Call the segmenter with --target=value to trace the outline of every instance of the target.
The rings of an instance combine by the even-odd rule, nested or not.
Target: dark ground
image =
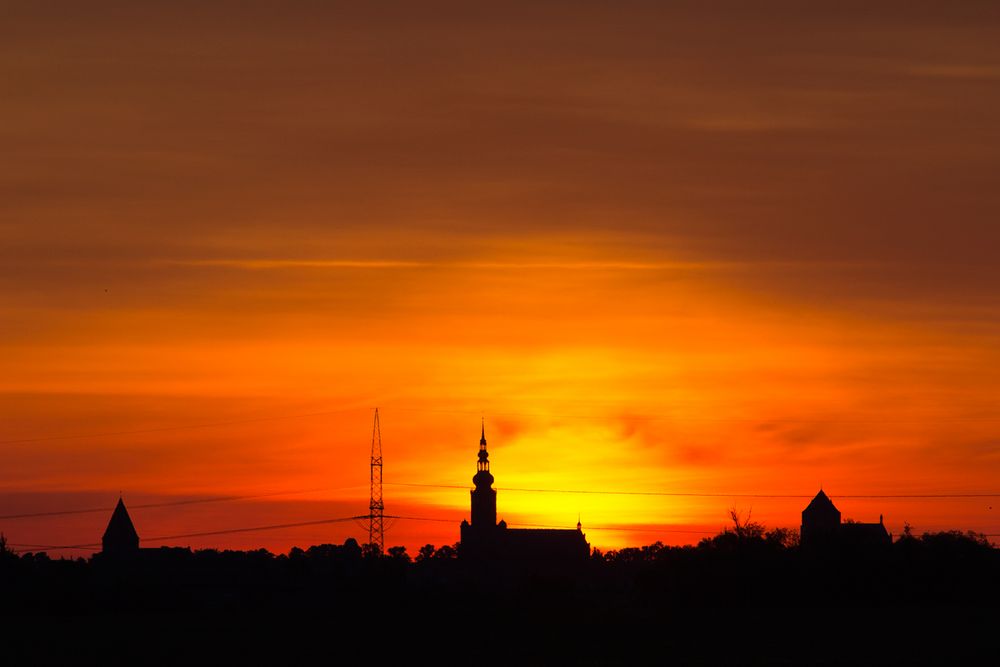
[[[815,553],[765,539],[714,538],[697,547],[626,550],[569,566],[562,562],[471,563],[446,552],[409,563],[404,557],[369,559],[355,544],[325,545],[277,557],[266,552],[225,552],[166,549],[144,551],[134,558],[67,561],[7,554],[0,569],[3,596],[1,662],[5,664],[339,664],[356,661],[372,664],[669,664],[718,665],[993,664],[998,656],[1000,552],[976,537],[947,533],[900,541],[881,551]]]

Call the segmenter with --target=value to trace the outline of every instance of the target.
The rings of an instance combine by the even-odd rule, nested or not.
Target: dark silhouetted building
[[[120,497],[102,539],[103,553],[116,556],[137,554],[139,550],[139,537],[121,497]]]
[[[589,555],[590,549],[579,521],[575,529],[509,529],[505,521],[497,522],[497,491],[491,487],[495,478],[491,475],[484,426],[478,454],[477,472],[473,478],[474,488],[471,492],[471,521],[462,521],[460,552],[463,558],[545,562],[561,562],[584,561]]]
[[[841,524],[841,513],[835,506],[822,489],[818,493],[802,512],[802,522],[800,536],[801,544],[825,542],[835,539],[836,534]]]
[[[829,547],[868,547],[889,546],[892,541],[891,535],[885,528],[881,514],[879,523],[842,522],[841,513],[821,489],[803,511],[800,535],[801,545],[806,548]]]

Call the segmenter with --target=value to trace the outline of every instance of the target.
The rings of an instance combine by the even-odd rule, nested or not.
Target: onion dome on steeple
[[[490,468],[487,447],[487,442],[485,436],[485,427],[483,421],[481,434],[480,447],[478,454],[477,472],[473,479],[473,481],[477,488],[483,487],[488,488],[492,486],[494,478],[490,472]]]

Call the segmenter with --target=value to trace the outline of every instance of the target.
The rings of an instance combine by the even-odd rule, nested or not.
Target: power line
[[[160,502],[130,505],[130,509],[141,509],[182,506],[208,503],[229,502],[318,492],[359,488],[355,486],[348,486],[344,487],[325,487],[310,489],[273,492],[258,494],[236,495]],[[103,513],[112,511],[112,507],[101,507],[70,510],[61,510],[5,515],[0,515],[0,520],[32,518],[41,518],[55,516],[95,513]]]
[[[600,495],[683,497],[787,499],[812,499],[816,494],[775,494],[753,493],[710,493],[688,492],[633,491],[611,490],[592,490],[510,487],[496,487],[496,491],[539,493]],[[943,499],[966,498],[1000,498],[1000,493],[929,493],[925,494],[839,494],[833,497],[849,499]],[[385,483],[385,485],[407,487],[457,489],[468,489],[468,485],[405,483]]]
[[[145,538],[141,538],[141,542],[156,542],[175,539],[233,534],[320,525],[340,523],[367,518],[367,514],[355,516],[334,518],[260,526],[223,529]],[[101,547],[101,543],[85,543],[69,545],[42,545],[16,544],[10,543],[14,546],[22,546],[53,549],[88,549]]]
[[[20,543],[8,543],[8,546],[15,547],[24,547],[12,550],[16,552],[21,552],[28,551],[33,548],[36,549],[52,550],[63,549],[78,549],[92,551],[96,551],[100,550],[100,545],[90,545],[86,546],[82,545],[49,545]]]
[[[799,500],[812,498],[815,494],[718,493],[647,491],[599,490],[510,487],[497,487],[497,491],[533,493],[659,497],[726,498]],[[238,501],[318,492],[361,488],[355,485],[339,487],[325,487],[264,493],[191,499],[131,505],[131,509],[161,508],[200,504]],[[1000,498],[1000,493],[926,493],[922,494],[842,494],[834,497],[845,499],[890,499],[913,500]],[[113,508],[109,507],[92,508],[0,515],[0,520],[10,520],[51,517],[69,515],[110,512]],[[403,487],[451,489],[468,489],[468,485],[383,482],[385,485]]]
[[[369,515],[357,515],[357,516],[250,527],[235,528],[146,538],[142,538],[142,542],[155,542],[176,539],[233,534],[329,524],[367,519]],[[714,534],[718,531],[689,530],[652,528],[634,528],[621,526],[611,527],[589,526],[587,529],[635,532],[662,532],[692,534]],[[101,543],[86,543],[67,545],[49,545],[18,543],[8,543],[13,547],[24,547],[57,550],[68,549],[97,550],[101,548]],[[455,519],[396,515],[384,515],[386,519],[450,523],[454,523]],[[560,525],[513,522],[508,525],[543,528],[570,529]]]
[[[623,531],[632,532],[661,532],[691,534],[717,534],[718,531],[688,530],[652,527],[648,528],[617,526],[613,527],[599,526],[585,526],[589,530]],[[391,518],[401,520],[407,520],[437,522],[454,523],[455,519],[446,519],[425,517],[386,515],[386,518]],[[511,522],[506,524],[515,527],[521,526],[525,527],[559,529],[573,530],[573,529],[563,525]]]
[[[341,523],[369,519],[368,515],[352,516],[258,526],[224,529],[142,538],[143,542],[158,542],[167,540],[235,534]],[[664,533],[718,535],[719,530],[714,531],[690,529],[667,528],[655,526],[638,527],[620,526],[587,526],[587,530],[604,531],[615,531],[645,533]],[[22,552],[32,549],[59,550],[75,549],[97,551],[101,548],[101,543],[84,543],[68,545],[49,545],[18,543],[7,543],[11,547],[17,547],[13,551]],[[399,515],[384,515],[386,519],[450,523],[454,523],[455,519]],[[561,525],[513,522],[508,525],[537,528],[572,529]],[[1000,533],[976,533],[988,537],[1000,537]]]
[[[319,525],[340,523],[367,518],[367,514],[354,516],[326,519],[251,527],[227,529],[164,536],[149,538],[141,538],[145,541],[161,541],[175,539],[221,535],[261,531]]]
[[[693,534],[700,534],[715,535],[721,531],[690,530],[686,529],[667,528],[647,527],[643,528],[637,527],[615,526],[582,526],[587,530],[637,532],[649,533],[647,532],[668,533]],[[526,523],[512,523],[511,526],[523,526],[535,528],[568,529],[564,526],[544,524]]]

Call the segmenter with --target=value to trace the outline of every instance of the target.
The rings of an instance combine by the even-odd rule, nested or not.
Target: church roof
[[[118,502],[113,513],[102,539],[106,546],[111,543],[116,545],[138,543],[139,538],[132,521],[121,497]]]
[[[822,489],[821,489],[815,497],[810,502],[804,511],[829,510],[831,509],[837,511],[836,507]]]

